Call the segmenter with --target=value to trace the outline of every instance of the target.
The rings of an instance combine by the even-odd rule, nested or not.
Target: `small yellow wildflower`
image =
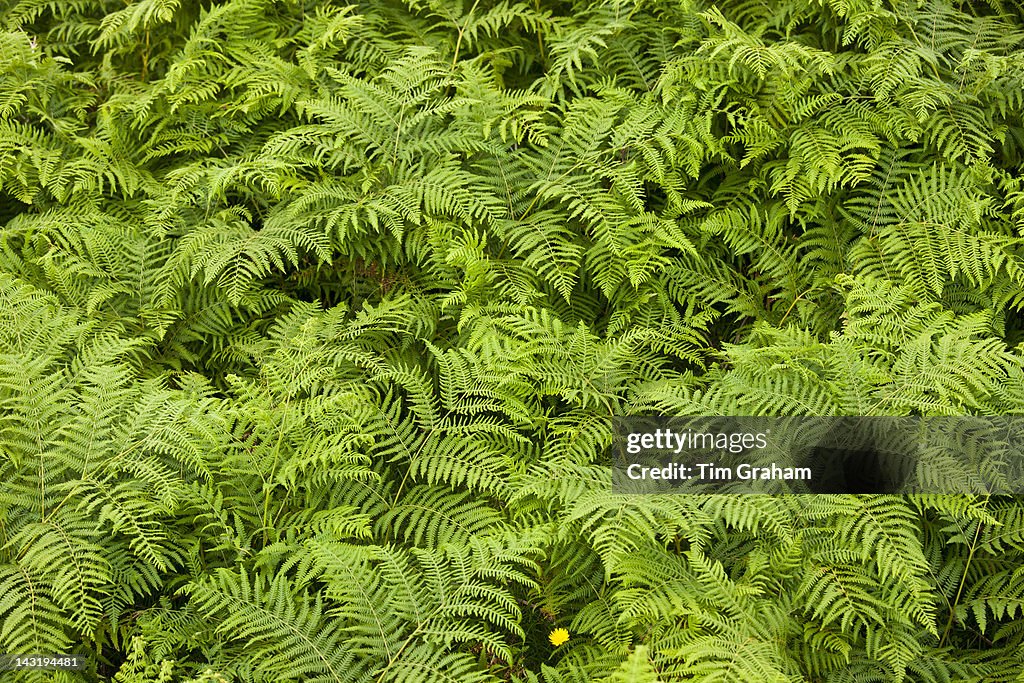
[[[549,633],[549,640],[553,646],[557,647],[563,644],[569,640],[569,632],[563,628],[558,628]]]

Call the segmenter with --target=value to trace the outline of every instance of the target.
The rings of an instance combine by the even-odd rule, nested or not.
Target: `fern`
[[[573,683],[587,681],[1014,681],[1024,669],[1024,516],[1014,496],[635,496],[613,493],[608,465],[620,415],[1013,416],[1024,411],[1022,289],[1023,26],[1013,3],[754,2],[399,0],[372,2],[9,0],[0,12],[0,653],[83,653],[85,670],[4,672],[13,681],[192,683],[280,681]],[[936,460],[927,471],[933,482],[979,487],[988,475]]]

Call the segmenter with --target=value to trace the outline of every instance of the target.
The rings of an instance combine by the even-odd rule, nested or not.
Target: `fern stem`
[[[452,61],[452,68],[456,65],[459,55],[462,40],[465,31],[472,17],[473,13],[479,4],[479,0],[476,0],[470,9],[466,16],[466,19],[462,26],[459,30]]]
[[[781,327],[790,313],[798,302],[802,299],[804,295],[808,294],[813,288],[812,286],[797,296],[791,304],[779,322],[777,326]]]
[[[943,646],[951,630],[955,617],[955,610],[958,605],[963,593],[966,583],[967,575],[977,548],[978,541],[983,524],[982,520],[978,520],[976,529],[973,540],[972,540],[958,589],[950,608],[949,616],[942,635],[939,642],[939,648]],[[986,496],[985,508],[987,507],[991,498]]]

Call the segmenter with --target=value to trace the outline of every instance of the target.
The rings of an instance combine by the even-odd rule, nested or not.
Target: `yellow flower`
[[[549,640],[553,646],[557,647],[563,644],[569,640],[569,632],[563,628],[558,628],[549,633]]]

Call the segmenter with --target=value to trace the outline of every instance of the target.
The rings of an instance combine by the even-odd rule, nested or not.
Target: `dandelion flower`
[[[563,628],[558,628],[549,633],[549,640],[553,646],[557,647],[563,644],[569,640],[569,632]]]

